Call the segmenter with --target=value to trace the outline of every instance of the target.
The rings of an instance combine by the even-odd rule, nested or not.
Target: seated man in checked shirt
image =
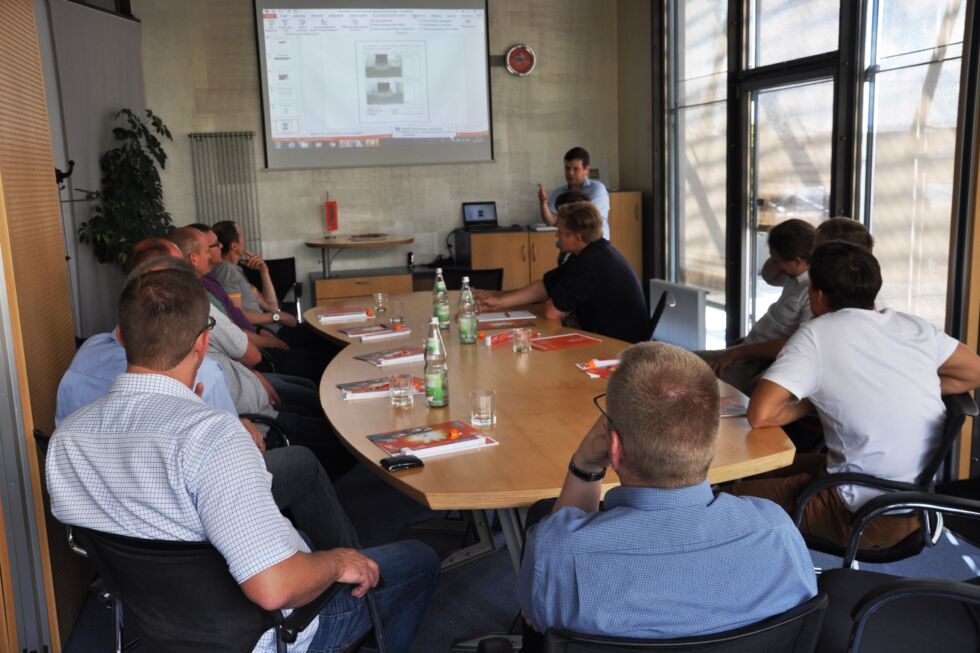
[[[336,581],[354,584],[354,591],[341,591],[302,633],[291,651],[335,651],[367,632],[371,623],[362,596],[384,576],[384,586],[374,589],[391,651],[407,653],[427,608],[438,573],[439,560],[427,545],[406,541],[360,551],[346,547],[312,552],[277,508],[270,490],[270,477],[260,453],[235,415],[206,406],[192,389],[195,376],[207,352],[210,335],[209,306],[204,289],[191,273],[162,269],[131,279],[122,292],[119,308],[119,337],[126,350],[127,370],[116,378],[108,394],[65,418],[52,436],[46,468],[52,513],[62,522],[135,538],[178,541],[210,541],[227,561],[229,571],[249,599],[268,610],[296,607],[307,603]],[[271,653],[275,648],[271,629],[264,634],[253,650]]]
[[[518,599],[527,621],[539,632],[556,627],[581,633],[634,638],[679,638],[739,628],[786,611],[816,595],[812,560],[800,535],[786,513],[770,501],[713,494],[706,477],[715,450],[719,421],[719,385],[709,367],[694,354],[664,343],[640,343],[626,350],[608,384],[607,413],[598,419],[575,452],[554,511],[530,529],[518,581]],[[610,490],[600,511],[600,481],[609,465],[617,472],[623,486]]]

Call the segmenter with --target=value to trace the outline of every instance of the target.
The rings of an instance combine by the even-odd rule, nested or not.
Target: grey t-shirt
[[[241,268],[227,261],[223,260],[214,267],[211,273],[219,282],[228,295],[240,294],[242,309],[247,311],[262,312],[262,308],[259,304],[251,285]]]
[[[211,304],[210,313],[216,323],[211,335],[208,352],[222,367],[231,397],[239,414],[244,413],[259,413],[272,417],[278,415],[269,402],[268,395],[256,375],[237,360],[246,353],[248,345],[247,334]]]

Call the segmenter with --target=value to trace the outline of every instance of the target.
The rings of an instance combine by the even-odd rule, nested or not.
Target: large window
[[[765,243],[769,228],[786,219],[799,218],[815,223],[834,215],[860,219],[872,230],[885,281],[878,304],[923,316],[941,328],[945,325],[955,143],[966,0],[865,0],[859,5],[833,0],[667,0],[667,6],[669,274],[674,281],[709,289],[709,346],[721,346],[745,334],[781,290],[766,285],[758,274],[768,253]]]
[[[875,253],[881,264],[884,283],[878,304],[922,316],[942,329],[945,323],[956,128],[966,0],[875,0],[867,4],[868,37],[865,51],[864,112],[865,128],[861,218],[869,225],[876,240]]]

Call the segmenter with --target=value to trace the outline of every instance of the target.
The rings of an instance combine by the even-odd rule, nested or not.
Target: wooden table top
[[[353,453],[396,488],[433,510],[525,507],[540,499],[558,496],[570,457],[598,415],[591,398],[605,391],[605,379],[591,379],[573,365],[594,358],[615,358],[629,344],[606,337],[599,343],[550,352],[513,353],[509,345],[460,345],[456,325],[443,332],[448,352],[450,403],[446,408],[426,409],[424,398],[417,396],[412,407],[395,409],[386,398],[344,401],[335,385],[405,372],[422,376],[423,362],[379,367],[354,359],[355,355],[405,346],[421,346],[431,314],[431,292],[391,295],[391,301],[405,301],[406,324],[413,330],[410,336],[364,344],[349,341],[339,330],[352,324],[319,326],[312,308],[303,315],[308,323],[332,341],[348,344],[326,368],[320,386],[321,403],[329,419]],[[481,429],[501,443],[497,446],[426,459],[424,468],[389,474],[377,463],[386,454],[367,439],[368,435],[452,420],[469,421],[469,391],[492,388],[497,394],[497,424]],[[719,440],[708,480],[713,484],[789,466],[796,450],[781,428],[750,429],[746,418],[722,418]],[[533,329],[547,335],[571,331],[555,321],[539,318]],[[369,297],[334,302],[328,305],[373,306]],[[747,403],[747,397],[719,380],[722,396],[734,396]],[[619,483],[612,469],[603,481],[603,493]],[[455,308],[459,292],[452,292],[450,305]],[[540,315],[542,306],[528,307]]]
[[[328,249],[363,249],[392,247],[407,244],[414,242],[414,236],[399,237],[388,235],[382,237],[370,238],[340,237],[313,239],[305,241],[306,246],[315,248]]]

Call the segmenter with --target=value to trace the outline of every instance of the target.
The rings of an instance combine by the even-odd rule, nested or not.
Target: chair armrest
[[[332,584],[320,595],[308,603],[292,610],[288,617],[283,618],[276,628],[283,640],[288,644],[294,643],[299,632],[305,629],[331,599],[342,589],[349,585],[337,582]]]
[[[848,651],[858,651],[868,621],[877,611],[893,601],[912,596],[940,598],[966,603],[980,605],[980,587],[965,582],[933,579],[902,579],[882,584],[867,593],[857,602],[852,611],[852,618],[855,622]]]
[[[265,437],[266,448],[269,449],[290,445],[285,429],[279,421],[274,418],[258,413],[241,413],[239,417],[258,423],[264,424],[270,428]]]
[[[892,512],[912,510],[925,510],[969,517],[980,518],[980,501],[950,496],[931,494],[918,490],[894,492],[875,497],[864,504],[853,516],[851,521],[852,533],[843,560],[843,567],[849,567],[857,554],[861,535],[869,523],[877,517]]]
[[[980,411],[977,404],[973,398],[969,393],[957,393],[959,394],[947,395],[942,397],[947,409],[947,414],[961,414],[967,416],[977,416]]]
[[[814,482],[805,489],[797,499],[793,517],[794,523],[798,528],[801,524],[805,505],[809,500],[824,489],[841,485],[860,485],[886,491],[898,491],[921,492],[923,488],[912,483],[894,481],[883,479],[865,474],[848,472],[831,474]]]

